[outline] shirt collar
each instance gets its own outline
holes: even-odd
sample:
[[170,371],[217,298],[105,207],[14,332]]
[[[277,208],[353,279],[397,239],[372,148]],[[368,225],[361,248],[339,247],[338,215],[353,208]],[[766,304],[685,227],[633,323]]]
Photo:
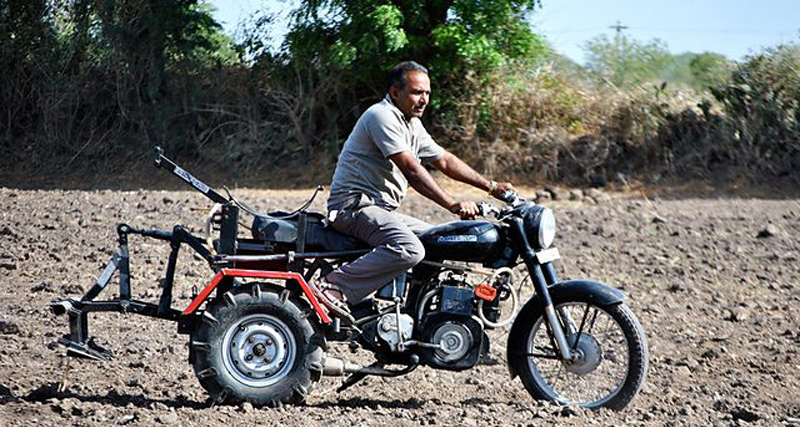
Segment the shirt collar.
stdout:
[[391,97],[390,94],[387,93],[384,98],[384,99],[387,103],[395,112],[405,123],[410,125],[414,117],[410,119],[406,119],[405,115],[403,113],[394,103],[394,102]]

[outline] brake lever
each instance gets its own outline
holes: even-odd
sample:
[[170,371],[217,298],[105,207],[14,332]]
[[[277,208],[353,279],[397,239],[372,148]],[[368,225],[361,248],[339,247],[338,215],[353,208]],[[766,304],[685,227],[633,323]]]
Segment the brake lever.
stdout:
[[500,214],[501,210],[488,203],[484,202],[480,202],[478,205],[478,216],[488,217],[490,214],[494,214],[496,218]]

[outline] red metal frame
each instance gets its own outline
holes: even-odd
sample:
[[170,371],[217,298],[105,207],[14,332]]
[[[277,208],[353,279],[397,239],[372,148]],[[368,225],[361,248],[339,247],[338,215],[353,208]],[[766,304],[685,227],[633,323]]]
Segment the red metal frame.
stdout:
[[225,268],[220,270],[217,274],[211,281],[199,294],[182,313],[184,315],[192,314],[206,299],[224,277],[246,277],[272,279],[291,280],[297,281],[316,312],[319,316],[321,321],[326,324],[331,324],[331,319],[323,309],[318,300],[301,274],[294,272],[251,270],[230,268]]

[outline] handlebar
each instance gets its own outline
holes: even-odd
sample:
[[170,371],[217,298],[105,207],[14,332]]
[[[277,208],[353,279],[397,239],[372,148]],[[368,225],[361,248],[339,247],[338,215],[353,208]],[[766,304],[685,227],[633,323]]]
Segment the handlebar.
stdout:
[[506,206],[501,208],[496,207],[489,203],[484,202],[478,203],[478,216],[488,217],[492,213],[497,219],[506,211],[519,205],[526,202],[526,199],[522,198],[518,193],[509,190],[504,193],[500,199],[502,201],[506,203]]

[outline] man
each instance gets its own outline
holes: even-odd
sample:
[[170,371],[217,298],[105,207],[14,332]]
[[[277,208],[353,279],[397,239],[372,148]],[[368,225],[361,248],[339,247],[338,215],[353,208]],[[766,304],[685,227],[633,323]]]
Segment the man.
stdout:
[[420,120],[428,104],[431,92],[427,69],[415,61],[399,63],[389,74],[388,95],[362,114],[345,144],[338,160],[328,201],[329,219],[333,228],[370,244],[374,249],[360,258],[339,268],[313,284],[319,299],[333,311],[352,322],[347,303],[356,303],[421,261],[424,256],[424,248],[416,234],[429,227],[427,223],[393,211],[400,205],[409,184],[421,194],[453,213],[465,219],[474,217],[478,212],[475,202],[456,200],[439,186],[420,162],[428,162],[449,177],[486,191],[498,198],[514,187],[509,183],[497,183],[484,178],[461,160],[435,143]]

